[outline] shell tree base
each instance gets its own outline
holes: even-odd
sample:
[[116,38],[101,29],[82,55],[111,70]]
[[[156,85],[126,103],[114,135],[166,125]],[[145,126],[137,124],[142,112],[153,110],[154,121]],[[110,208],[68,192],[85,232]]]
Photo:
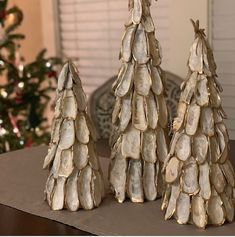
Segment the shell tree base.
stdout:
[[195,22],[192,21],[195,31],[195,40],[190,50],[190,55],[188,63],[189,69],[189,73],[187,79],[182,83],[181,90],[182,90],[178,107],[178,115],[174,122],[174,133],[168,157],[164,165],[165,180],[167,184],[167,188],[162,203],[162,209],[165,210],[165,219],[169,219],[174,216],[179,224],[185,224],[190,223],[195,225],[200,228],[205,228],[209,224],[217,226],[223,225],[225,221],[232,222],[234,219],[235,175],[233,167],[228,157],[229,147],[229,136],[224,121],[226,116],[221,105],[221,99],[219,94],[222,92],[221,86],[217,80],[216,67],[212,51],[207,40],[203,29],[199,29],[199,21]]
[[125,25],[125,32],[122,41],[120,56],[121,62],[121,66],[117,80],[114,82],[113,89],[115,93],[116,99],[112,117],[113,130],[110,139],[110,144],[112,153],[109,170],[109,179],[112,190],[118,202],[122,203],[128,196],[132,202],[143,202],[146,200],[151,201],[162,195],[164,186],[161,171],[161,167],[168,154],[167,128],[168,116],[164,90],[163,70],[160,68],[161,60],[160,46],[155,37],[155,29],[153,21],[150,14],[150,1],[134,0],[129,0],[130,17]]
[[45,194],[45,198],[52,210],[59,210],[66,208],[71,211],[76,211],[80,208],[89,210],[99,206],[104,195],[104,187],[103,178],[95,148],[96,133],[87,114],[87,110],[86,99],[76,67],[71,62],[67,62],[64,66],[60,74],[58,82],[56,104],[51,135],[51,140],[48,152],[44,162],[44,168],[49,168],[50,172],[46,183]]

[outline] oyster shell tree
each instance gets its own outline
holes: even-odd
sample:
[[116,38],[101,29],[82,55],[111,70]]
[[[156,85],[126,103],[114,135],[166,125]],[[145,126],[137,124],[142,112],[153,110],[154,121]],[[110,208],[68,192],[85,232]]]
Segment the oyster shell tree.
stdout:
[[117,200],[121,203],[125,200],[126,196],[133,202],[144,202],[144,200],[153,200],[162,195],[163,183],[161,172],[161,167],[168,153],[168,142],[166,137],[168,118],[167,108],[164,93],[163,71],[160,67],[161,59],[159,44],[155,37],[155,30],[153,21],[150,14],[150,0],[129,0],[130,17],[125,26],[125,32],[122,41],[120,56],[121,62],[121,66],[118,77],[113,86],[116,98],[115,104],[112,116],[113,130],[110,139],[110,143],[112,152],[109,170],[109,180],[113,191]]
[[190,50],[190,54],[188,63],[189,71],[189,75],[181,87],[182,90],[178,107],[178,115],[174,122],[174,135],[170,147],[170,151],[164,165],[165,180],[167,184],[167,188],[165,194],[162,205],[162,209],[165,210],[165,219],[170,219],[173,215],[179,224],[193,223],[200,228],[205,228],[207,224],[217,225],[222,225],[226,220],[232,222],[234,217],[235,175],[234,170],[228,156],[229,146],[229,136],[224,121],[226,116],[221,105],[221,99],[219,94],[222,92],[222,88],[217,80],[216,67],[212,50],[209,45],[205,35],[204,30],[199,28],[199,21],[195,22],[192,21],[195,31],[195,40]]
[[48,152],[44,162],[43,168],[49,168],[50,172],[46,183],[45,194],[45,198],[52,210],[60,210],[66,207],[69,211],[76,211],[80,208],[89,209],[99,206],[104,195],[104,189],[103,178],[95,148],[96,133],[87,114],[86,107],[86,99],[76,67],[70,61],[64,65],[59,77],[57,89],[57,97],[51,136],[51,140]]

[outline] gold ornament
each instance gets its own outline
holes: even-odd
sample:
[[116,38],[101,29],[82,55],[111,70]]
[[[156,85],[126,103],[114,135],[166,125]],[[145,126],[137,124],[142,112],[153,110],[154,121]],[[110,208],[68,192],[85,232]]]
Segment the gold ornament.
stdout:
[[104,195],[104,188],[103,177],[98,158],[96,154],[94,141],[96,140],[96,134],[86,110],[86,99],[76,67],[71,62],[67,62],[64,66],[60,74],[58,81],[56,105],[51,135],[51,140],[48,152],[44,162],[43,168],[49,168],[50,172],[46,184],[45,193],[45,197],[52,210],[60,210],[66,207],[69,211],[76,211],[80,208],[89,209],[99,206]]
[[164,86],[163,77],[164,73],[160,67],[161,59],[159,44],[155,37],[155,28],[150,13],[150,1],[134,0],[129,0],[130,18],[126,24],[125,32],[122,41],[120,57],[122,63],[117,80],[113,84],[116,100],[112,116],[113,130],[110,138],[111,152],[112,150],[109,174],[109,180],[113,191],[117,200],[121,203],[125,200],[126,196],[133,202],[144,202],[144,200],[154,200],[162,195],[163,189],[163,178],[161,172],[162,165],[167,156],[168,150],[168,142],[166,137],[168,117],[166,102],[164,96]]
[[164,172],[167,188],[163,199],[162,208],[165,212],[165,219],[170,219],[173,215],[179,224],[193,223],[200,228],[205,228],[207,224],[218,225],[222,225],[226,220],[232,222],[234,218],[234,203],[235,173],[228,157],[229,145],[229,139],[227,130],[223,121],[226,117],[221,105],[221,100],[219,94],[223,89],[217,80],[216,67],[212,51],[207,40],[203,29],[199,29],[199,21],[195,22],[192,21],[195,32],[195,40],[190,50],[190,54],[188,63],[189,71],[189,75],[185,82],[181,85],[182,90],[178,107],[178,116],[174,121],[174,135],[170,147],[170,152],[164,166]]

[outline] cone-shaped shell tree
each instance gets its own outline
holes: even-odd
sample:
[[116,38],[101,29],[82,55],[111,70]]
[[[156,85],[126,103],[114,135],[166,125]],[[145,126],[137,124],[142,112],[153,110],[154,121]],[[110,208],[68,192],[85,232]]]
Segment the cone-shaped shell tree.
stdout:
[[71,61],[64,65],[58,80],[56,104],[51,134],[51,139],[48,152],[44,162],[44,168],[49,168],[50,172],[46,183],[45,194],[45,198],[52,210],[60,210],[66,207],[71,211],[75,211],[80,208],[89,209],[99,206],[104,195],[104,189],[103,178],[95,148],[96,133],[88,115],[86,109],[86,97],[82,88],[81,81],[76,68]]
[[116,198],[119,202],[123,202],[127,196],[133,202],[142,202],[145,200],[153,200],[162,195],[163,185],[161,171],[161,165],[167,157],[168,149],[168,143],[166,137],[167,132],[168,116],[166,102],[164,95],[164,89],[163,72],[160,66],[162,60],[160,51],[159,44],[155,37],[155,27],[150,12],[150,6],[151,4],[149,0],[129,0],[130,17],[125,25],[125,32],[122,40],[120,56],[121,62],[121,66],[117,80],[113,83],[113,88],[116,98],[115,105],[112,116],[113,130],[110,138],[111,152],[112,150],[109,172],[109,178],[110,184]]
[[200,228],[205,228],[207,224],[217,225],[222,225],[226,220],[231,222],[234,218],[235,173],[228,156],[229,146],[229,136],[224,121],[226,116],[221,105],[221,99],[219,94],[222,92],[221,86],[217,80],[216,67],[212,51],[205,36],[204,30],[199,28],[199,21],[195,22],[192,21],[195,32],[195,39],[191,48],[188,64],[189,70],[188,76],[181,86],[181,94],[178,109],[178,115],[174,122],[174,133],[168,157],[165,162],[164,167],[165,179],[167,187],[161,208],[165,210],[165,219],[170,219],[173,215],[179,224],[193,223]]

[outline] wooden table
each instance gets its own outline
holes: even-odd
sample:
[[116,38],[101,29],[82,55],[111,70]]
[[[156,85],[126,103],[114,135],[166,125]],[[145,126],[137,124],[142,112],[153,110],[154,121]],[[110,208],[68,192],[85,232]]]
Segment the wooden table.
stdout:
[[[88,233],[60,223],[43,218],[26,213],[0,204],[0,235],[92,235]],[[109,156],[110,151],[107,146],[107,141],[100,141],[97,146],[97,150],[99,155],[104,156]],[[230,156],[231,158],[235,157],[235,141],[231,141],[231,151]],[[22,150],[22,157],[26,151],[28,150]],[[235,158],[232,161],[235,166]],[[1,160],[1,155],[0,158]]]

